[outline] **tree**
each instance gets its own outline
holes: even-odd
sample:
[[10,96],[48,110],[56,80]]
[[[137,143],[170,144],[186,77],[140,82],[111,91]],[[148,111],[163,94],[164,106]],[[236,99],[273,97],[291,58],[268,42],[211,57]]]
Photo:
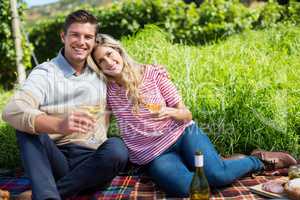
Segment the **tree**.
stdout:
[[[14,85],[17,79],[17,72],[16,59],[15,61],[16,55],[13,33],[12,32],[12,19],[10,5],[10,0],[1,0],[0,7],[0,65],[0,87],[7,89],[11,89]],[[21,39],[21,43],[23,51],[23,57],[22,61],[23,65],[27,68],[31,67],[31,53],[33,48],[32,45],[26,43],[24,32],[21,32],[22,37]],[[18,0],[18,14],[21,22],[23,18],[23,11],[25,8],[25,4]]]
[[16,0],[10,0],[10,4],[12,19],[12,27],[14,39],[15,46],[16,52],[16,61],[18,76],[18,83],[21,84],[26,79],[26,75],[25,68],[22,62],[23,62],[23,52],[21,43],[22,37],[20,29],[20,21],[19,16],[17,10],[17,4]]

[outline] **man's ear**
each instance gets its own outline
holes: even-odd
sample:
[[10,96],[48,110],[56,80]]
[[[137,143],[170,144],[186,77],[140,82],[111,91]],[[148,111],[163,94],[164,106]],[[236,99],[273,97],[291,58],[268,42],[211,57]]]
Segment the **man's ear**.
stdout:
[[62,31],[60,34],[60,36],[62,43],[65,43],[65,33]]

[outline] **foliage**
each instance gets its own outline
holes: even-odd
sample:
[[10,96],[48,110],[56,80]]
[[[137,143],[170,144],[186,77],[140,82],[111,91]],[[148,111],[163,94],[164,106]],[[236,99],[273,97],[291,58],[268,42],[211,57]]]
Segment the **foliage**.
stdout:
[[[165,30],[173,41],[195,44],[204,44],[222,39],[245,30],[261,28],[271,27],[282,21],[291,21],[294,23],[298,23],[300,19],[300,3],[295,1],[285,6],[281,6],[276,2],[271,1],[264,6],[255,9],[247,7],[236,0],[207,0],[197,8],[194,3],[186,4],[181,0],[129,0],[121,3],[113,4],[109,7],[99,7],[91,10],[97,17],[101,26],[101,32],[112,35],[116,38],[133,34],[148,24],[155,24]],[[34,44],[38,58],[40,62],[44,61],[55,56],[57,52],[62,46],[59,37],[59,32],[66,13],[51,20],[41,21],[33,27],[30,33],[30,39]]]
[[35,6],[31,7],[25,11],[25,14],[26,22],[25,26],[28,27],[34,26],[37,20],[46,19],[50,18],[59,14],[63,12],[63,13],[70,12],[78,7],[78,5],[89,8],[102,6],[110,3],[115,0],[62,0],[48,4],[39,6]]
[[[16,55],[13,36],[11,25],[12,23],[12,19],[10,9],[10,5],[9,0],[2,0],[0,6],[0,58],[1,56],[0,65],[0,84],[6,88],[12,88],[13,84],[17,77],[16,72],[16,60],[15,62]],[[23,59],[23,63],[27,68],[31,66],[31,58],[32,46],[26,44],[25,36],[23,33],[23,38],[22,43],[24,56]],[[19,9],[18,9],[21,20],[22,20],[22,12],[24,9],[25,4],[19,3]]]
[[[201,47],[178,44],[171,44],[168,33],[147,25],[146,30],[139,32],[133,37],[123,37],[122,42],[132,57],[143,63],[161,63],[168,69],[171,78],[178,88],[182,95],[185,103],[193,113],[193,119],[207,132],[221,154],[226,155],[236,152],[249,153],[252,149],[259,148],[270,150],[285,150],[291,152],[295,155],[300,156],[300,94],[299,90],[300,78],[299,56],[300,52],[300,28],[290,25],[284,24],[264,30],[249,31],[233,36],[222,42],[206,45]],[[0,166],[17,166],[19,162],[14,135],[14,130],[0,122],[0,138],[1,148],[9,148],[9,155],[0,154]],[[118,132],[115,121],[111,125],[109,135],[114,135]],[[0,102],[6,102],[10,94],[0,92]]]

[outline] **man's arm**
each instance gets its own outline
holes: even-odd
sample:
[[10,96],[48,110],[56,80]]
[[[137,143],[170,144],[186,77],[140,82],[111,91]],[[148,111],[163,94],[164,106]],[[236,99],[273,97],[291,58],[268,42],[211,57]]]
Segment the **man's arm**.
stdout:
[[34,134],[43,133],[53,133],[70,134],[74,132],[78,132],[85,133],[92,130],[95,125],[95,119],[89,113],[81,112],[74,112],[63,118],[56,117],[48,115],[38,109],[39,104],[38,103],[34,96],[27,92],[21,90],[16,93],[6,106],[3,111],[2,116],[3,120],[7,122],[17,129],[25,132]]
[[93,130],[95,126],[96,120],[92,115],[86,112],[74,112],[63,118],[55,117],[47,115],[38,115],[35,119],[35,129],[37,132],[44,133],[50,133],[48,134],[54,133],[67,134],[71,134],[75,132],[84,133],[86,133]]
[[38,134],[37,133],[35,129],[35,119],[38,115],[42,115],[46,114],[38,109],[39,104],[38,101],[31,93],[26,91],[20,90],[15,93],[3,110],[2,115],[2,119],[7,122],[12,126],[17,129],[22,131],[34,134]]

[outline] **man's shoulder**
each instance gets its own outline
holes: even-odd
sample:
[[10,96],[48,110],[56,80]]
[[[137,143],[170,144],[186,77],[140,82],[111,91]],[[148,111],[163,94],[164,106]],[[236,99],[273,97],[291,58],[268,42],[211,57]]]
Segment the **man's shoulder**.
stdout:
[[56,64],[53,59],[52,60],[44,62],[40,64],[39,64],[32,69],[30,73],[33,73],[36,74],[34,73],[49,75],[49,73],[53,73],[57,71],[57,67]]

